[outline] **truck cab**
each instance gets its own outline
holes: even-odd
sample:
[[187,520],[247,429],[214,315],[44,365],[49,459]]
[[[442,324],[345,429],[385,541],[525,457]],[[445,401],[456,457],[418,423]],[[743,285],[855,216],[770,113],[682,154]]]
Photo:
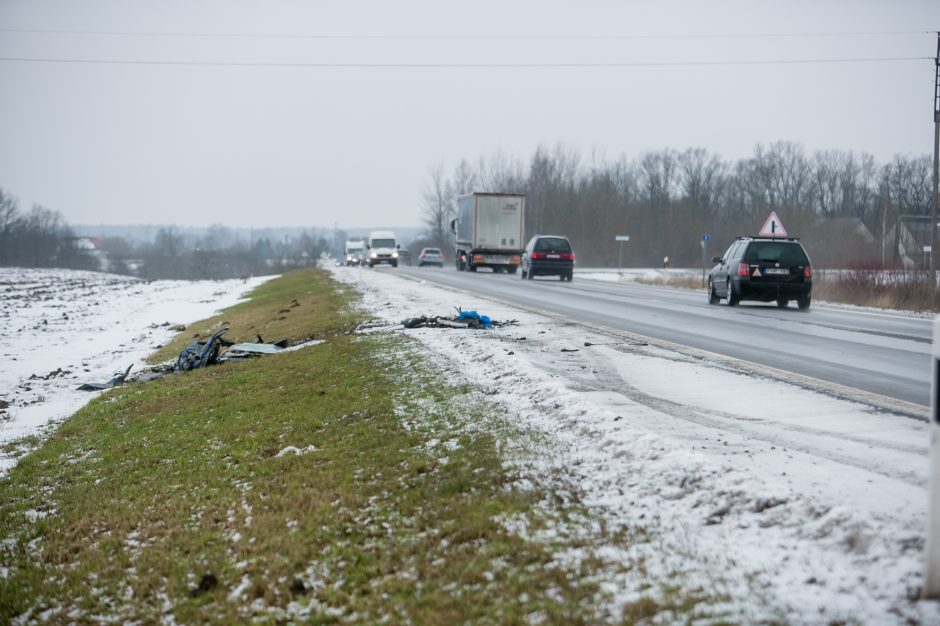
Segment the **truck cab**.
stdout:
[[364,255],[364,248],[365,244],[360,240],[350,240],[345,243],[345,266],[361,265]]
[[365,262],[367,262],[370,268],[378,264],[386,263],[394,267],[398,267],[399,253],[398,251],[399,247],[394,232],[390,231],[373,231],[369,233],[366,243],[367,250],[365,256]]

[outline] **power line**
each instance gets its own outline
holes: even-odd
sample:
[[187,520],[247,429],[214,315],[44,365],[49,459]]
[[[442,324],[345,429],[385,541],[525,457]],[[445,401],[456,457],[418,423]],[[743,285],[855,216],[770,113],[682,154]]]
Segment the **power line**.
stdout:
[[485,40],[527,41],[536,40],[611,40],[740,39],[803,38],[902,36],[933,34],[931,30],[901,31],[875,31],[760,33],[691,34],[669,33],[644,35],[636,34],[606,35],[399,35],[378,34],[374,35],[339,34],[216,33],[198,32],[191,33],[163,31],[122,31],[0,28],[0,32],[26,34],[79,35],[124,37],[159,37],[283,39],[338,40],[420,40],[438,41]]
[[283,68],[364,69],[476,69],[577,68],[681,67],[686,66],[742,66],[775,65],[843,64],[878,62],[901,62],[933,60],[933,57],[881,57],[859,58],[746,60],[728,61],[624,62],[520,63],[320,63],[298,62],[243,62],[124,60],[73,58],[0,57],[0,62],[121,65],[226,67]]

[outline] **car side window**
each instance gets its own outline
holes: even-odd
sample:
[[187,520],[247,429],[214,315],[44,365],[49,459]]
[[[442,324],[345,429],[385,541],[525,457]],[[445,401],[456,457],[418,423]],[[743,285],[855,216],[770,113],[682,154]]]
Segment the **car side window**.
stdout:
[[725,254],[722,258],[726,261],[728,261],[734,258],[734,254],[736,250],[740,245],[740,242],[734,242],[728,249]]

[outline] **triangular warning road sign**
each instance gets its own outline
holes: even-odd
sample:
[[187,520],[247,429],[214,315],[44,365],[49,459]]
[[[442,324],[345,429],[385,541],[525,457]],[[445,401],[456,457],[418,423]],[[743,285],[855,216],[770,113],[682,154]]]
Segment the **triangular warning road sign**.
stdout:
[[772,211],[763,226],[759,233],[759,236],[766,237],[787,237],[788,235],[775,211]]
[[759,268],[760,267],[756,268],[755,268],[752,274],[753,277],[761,277],[762,275]]

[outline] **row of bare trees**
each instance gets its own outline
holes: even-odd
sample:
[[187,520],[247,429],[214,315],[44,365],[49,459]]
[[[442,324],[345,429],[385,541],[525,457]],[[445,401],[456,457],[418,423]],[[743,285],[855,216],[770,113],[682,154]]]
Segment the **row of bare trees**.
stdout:
[[26,213],[20,210],[18,200],[0,187],[0,266],[47,267],[62,267],[78,269],[95,269],[97,261],[80,247],[77,239],[62,217],[60,213],[36,204]]
[[103,246],[108,253],[112,271],[135,274],[152,279],[216,279],[278,273],[297,268],[315,266],[320,255],[335,248],[337,236],[333,231],[305,231],[298,237],[285,236],[274,239],[263,237],[252,240],[237,236],[232,230],[222,225],[212,225],[201,237],[187,238],[174,226],[159,228],[152,242],[132,245],[119,237],[104,241]]
[[618,250],[614,235],[628,235],[632,238],[623,251],[624,265],[658,265],[668,255],[674,264],[694,266],[700,262],[700,242],[706,233],[712,240],[708,255],[721,253],[735,235],[755,235],[772,209],[778,213],[791,236],[801,236],[817,262],[825,266],[895,261],[890,233],[902,214],[927,215],[930,209],[931,161],[929,155],[895,157],[891,162],[878,164],[870,154],[831,150],[808,153],[800,144],[782,141],[766,145],[758,144],[751,156],[732,162],[701,148],[651,151],[632,159],[623,156],[612,160],[593,154],[588,159],[568,147],[539,148],[525,161],[499,153],[479,159],[474,165],[463,159],[448,175],[441,163],[431,167],[422,198],[423,216],[428,240],[442,246],[449,246],[447,225],[455,213],[457,196],[471,191],[518,192],[527,194],[527,234],[565,234],[573,241],[581,264],[596,266],[617,265]]
[[77,238],[59,212],[36,205],[27,213],[20,212],[17,198],[0,188],[0,266],[51,267],[108,271],[151,279],[216,279],[277,273],[298,267],[315,266],[322,253],[341,248],[346,233],[339,231],[304,231],[298,236],[260,237],[251,242],[223,225],[210,226],[201,236],[187,236],[174,226],[159,228],[152,242],[131,241],[122,237],[90,238]]

